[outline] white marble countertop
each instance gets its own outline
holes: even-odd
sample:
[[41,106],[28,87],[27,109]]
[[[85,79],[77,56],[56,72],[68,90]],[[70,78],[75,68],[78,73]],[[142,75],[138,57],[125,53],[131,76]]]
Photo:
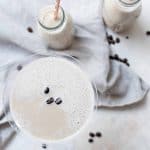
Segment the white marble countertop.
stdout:
[[[103,109],[95,112],[93,118],[94,118],[89,125],[86,130],[85,129],[77,139],[73,140],[72,145],[68,148],[64,148],[64,150],[84,150],[82,149],[91,150],[99,150],[97,149],[106,150],[150,150],[150,142],[149,144],[150,136],[149,132],[150,126],[150,118],[148,114],[150,114],[150,103],[149,101],[150,97],[150,93],[144,103],[140,104],[131,106],[131,107],[120,109]],[[146,31],[150,29],[150,21],[149,17],[150,11],[149,7],[150,5],[150,0],[143,0],[143,8],[142,13],[136,24],[127,32],[121,35],[114,34],[110,31],[109,33],[113,34],[115,38],[116,37],[120,36],[121,42],[113,46],[116,52],[120,57],[128,59],[132,69],[148,83],[150,84],[150,71],[149,67],[150,61],[150,37],[146,36]],[[38,150],[42,149],[41,147],[41,143],[37,144],[33,144],[33,141],[26,139],[28,141],[20,140],[22,135],[16,137],[15,142],[9,144],[6,150],[21,150],[19,149],[25,150],[30,144],[32,150]],[[102,134],[102,137],[99,139],[95,139],[94,144],[88,144],[88,135],[89,131],[95,132],[99,130]],[[63,150],[62,146],[54,146],[52,150]],[[124,38],[129,35],[129,39]]]

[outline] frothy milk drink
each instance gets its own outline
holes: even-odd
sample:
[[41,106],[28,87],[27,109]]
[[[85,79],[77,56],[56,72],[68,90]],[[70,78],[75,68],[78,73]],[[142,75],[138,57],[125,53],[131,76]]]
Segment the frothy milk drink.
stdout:
[[56,141],[64,139],[73,135],[77,133],[82,126],[86,123],[93,109],[94,97],[94,92],[91,83],[85,73],[76,65],[74,63],[63,58],[55,57],[39,58],[28,64],[17,74],[11,91],[10,98],[10,110],[13,118],[16,124],[23,132],[36,138],[48,141]]

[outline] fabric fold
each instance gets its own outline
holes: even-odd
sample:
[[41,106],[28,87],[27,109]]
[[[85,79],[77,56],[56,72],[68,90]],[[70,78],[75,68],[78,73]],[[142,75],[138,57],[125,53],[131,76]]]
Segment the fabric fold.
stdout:
[[149,90],[149,85],[147,84],[139,77],[128,67],[126,65],[119,62],[115,61],[112,60],[110,64],[111,64],[110,71],[108,75],[107,82],[107,90],[104,92],[99,92],[100,101],[99,102],[98,107],[104,106],[105,107],[120,107],[136,103],[141,101],[145,99],[144,98]]

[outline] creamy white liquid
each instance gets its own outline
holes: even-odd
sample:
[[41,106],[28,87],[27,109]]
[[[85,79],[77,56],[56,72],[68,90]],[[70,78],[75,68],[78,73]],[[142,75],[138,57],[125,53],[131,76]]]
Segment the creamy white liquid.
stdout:
[[[79,130],[87,121],[91,113],[93,108],[94,98],[94,92],[91,84],[87,77],[82,70],[74,64],[62,58],[50,57],[46,58],[42,58],[32,62],[23,68],[18,74],[14,82],[14,85],[10,95],[10,109],[13,117],[16,123],[20,129],[26,133],[43,140],[51,141],[55,141],[63,139],[72,135],[79,131]],[[60,97],[63,101],[59,106],[54,103],[47,105],[46,100],[51,97],[55,98]],[[50,90],[49,94],[45,94],[44,91],[47,86]]]
[[[62,50],[71,46],[73,39],[73,26],[72,19],[70,15],[64,11],[64,15],[62,8],[59,9],[58,16],[56,20],[54,18],[54,14],[55,8],[52,4],[51,6],[48,6],[42,9],[39,14],[39,20],[40,24],[38,22],[38,28],[39,34],[42,38],[43,40],[49,47],[60,50],[62,49]],[[51,29],[52,28],[57,28],[55,29]],[[48,28],[50,29],[46,29],[47,27]],[[42,23],[43,26],[41,26]],[[63,20],[64,17],[64,22]],[[45,26],[46,28],[44,28]]]
[[54,19],[55,9],[56,8],[52,5],[53,6],[48,6],[42,9],[41,10],[39,16],[39,20],[44,26],[48,28],[52,28],[58,26],[61,22],[63,17],[63,13],[62,13],[61,9],[59,9],[58,14],[58,15],[57,19]]
[[135,22],[136,18],[140,15],[141,9],[141,1],[136,4],[132,4],[138,0],[122,0],[123,2],[131,5],[132,6],[127,6],[123,4],[118,0],[104,0],[103,11],[103,17],[106,25],[116,32],[122,32],[126,30]]

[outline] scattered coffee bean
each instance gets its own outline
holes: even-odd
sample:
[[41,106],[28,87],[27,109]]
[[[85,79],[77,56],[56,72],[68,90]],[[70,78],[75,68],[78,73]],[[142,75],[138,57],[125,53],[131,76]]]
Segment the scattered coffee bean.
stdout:
[[93,139],[89,139],[88,141],[89,143],[93,143],[95,141]]
[[130,65],[127,61],[126,65],[129,67],[130,67]]
[[120,39],[118,38],[116,38],[116,43],[120,43]]
[[113,36],[112,35],[108,35],[107,38],[107,39],[112,41],[113,40]]
[[22,68],[22,65],[18,65],[17,68],[18,71],[22,70],[23,66]]
[[112,41],[111,44],[115,45],[115,41]]
[[112,44],[112,41],[108,41],[109,45]]
[[114,57],[113,56],[109,56],[110,59],[114,59]]
[[101,137],[103,135],[99,132],[97,132],[96,135],[96,137]]
[[109,56],[110,59],[115,60],[116,60],[125,64],[128,66],[130,66],[130,65],[127,58],[122,59],[116,54],[113,56]]
[[30,27],[28,27],[27,30],[28,32],[33,33],[33,29]]
[[52,104],[54,102],[54,98],[52,97],[45,102],[48,104]]
[[72,56],[73,58],[78,59],[80,59],[76,56]]
[[124,58],[123,61],[124,63],[128,63],[128,59]]
[[47,148],[47,145],[46,144],[42,144],[42,148],[45,149]]
[[107,40],[109,44],[115,44],[115,42],[112,35],[107,35]]
[[57,98],[55,101],[56,104],[58,105],[62,103],[62,99],[61,98]]
[[129,36],[124,37],[127,39],[129,39]]
[[114,59],[119,60],[119,57],[116,53],[114,56]]
[[95,134],[91,132],[90,131],[89,136],[93,138],[94,136],[95,138]]
[[109,44],[115,45],[116,43],[120,43],[120,38],[117,37],[115,40],[112,35],[107,35],[107,40]]
[[46,87],[46,89],[44,91],[45,94],[48,94],[50,90],[49,87]]
[[150,31],[147,31],[146,34],[148,36],[150,36]]

